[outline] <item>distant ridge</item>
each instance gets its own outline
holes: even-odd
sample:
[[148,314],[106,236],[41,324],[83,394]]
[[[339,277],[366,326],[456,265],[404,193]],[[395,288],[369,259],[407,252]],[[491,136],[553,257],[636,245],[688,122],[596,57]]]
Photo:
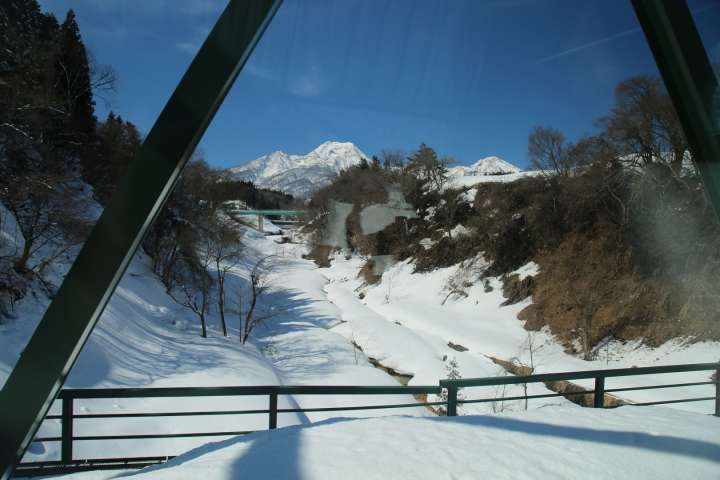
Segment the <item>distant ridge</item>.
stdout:
[[489,156],[481,159],[469,166],[461,166],[450,168],[451,173],[457,176],[476,176],[499,175],[519,173],[523,170],[506,161],[496,156]]
[[290,194],[297,198],[309,197],[313,192],[331,183],[340,171],[349,167],[360,163],[363,158],[369,161],[369,157],[351,142],[339,142],[329,141],[322,144],[306,155],[291,155],[279,150],[228,170],[238,180],[252,181],[259,187],[280,190]]

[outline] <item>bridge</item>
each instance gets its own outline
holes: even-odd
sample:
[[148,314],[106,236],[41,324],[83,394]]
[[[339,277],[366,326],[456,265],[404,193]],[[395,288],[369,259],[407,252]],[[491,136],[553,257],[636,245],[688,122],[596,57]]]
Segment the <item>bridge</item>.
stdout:
[[257,229],[261,232],[263,232],[263,217],[292,217],[296,220],[289,220],[273,221],[276,223],[285,225],[296,224],[300,222],[296,219],[305,215],[308,211],[300,210],[261,209],[252,209],[226,208],[227,213],[232,216],[257,216]]
[[258,210],[246,210],[236,209],[231,211],[234,215],[247,216],[255,215],[270,216],[276,216],[299,217],[305,215],[308,211],[300,210],[274,210],[270,209]]

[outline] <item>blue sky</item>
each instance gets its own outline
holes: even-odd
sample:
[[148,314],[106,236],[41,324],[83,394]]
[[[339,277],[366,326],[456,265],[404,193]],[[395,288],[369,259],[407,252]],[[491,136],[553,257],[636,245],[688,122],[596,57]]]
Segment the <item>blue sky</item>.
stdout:
[[[275,150],[304,154],[326,140],[351,141],[371,156],[385,149],[413,150],[422,141],[465,164],[492,154],[521,166],[526,166],[527,133],[535,125],[559,127],[570,139],[594,132],[593,122],[611,108],[614,85],[631,75],[656,73],[656,68],[628,0],[413,0],[285,0],[279,11],[200,144],[207,161],[218,166],[235,166]],[[62,19],[69,7],[75,9],[84,39],[99,63],[112,65],[119,74],[118,91],[107,105],[97,100],[101,117],[111,108],[147,132],[226,3],[225,0],[41,0],[42,7]],[[720,0],[697,0],[691,2],[701,32],[714,61],[720,61]]]

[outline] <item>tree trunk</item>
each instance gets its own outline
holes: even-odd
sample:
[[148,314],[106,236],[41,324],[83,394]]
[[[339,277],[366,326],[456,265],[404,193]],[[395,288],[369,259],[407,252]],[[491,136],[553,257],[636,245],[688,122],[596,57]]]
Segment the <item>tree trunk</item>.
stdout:
[[221,324],[224,336],[227,337],[228,335],[226,322],[224,308],[225,301],[224,300],[225,293],[224,292],[224,286],[221,284],[219,293],[218,304],[221,321]]
[[30,257],[32,243],[26,240],[25,240],[22,253],[20,257],[15,263],[14,267],[17,272],[24,273],[27,271],[27,263]]
[[204,312],[199,314],[202,330],[202,336],[203,338],[207,338],[207,332],[206,321]]
[[242,342],[244,344],[248,339],[253,328],[253,322],[252,317],[254,313],[255,305],[256,307],[257,296],[253,290],[253,297],[251,303],[251,305],[245,320],[245,325],[244,334]]
[[218,264],[216,271],[217,271],[218,291],[218,308],[220,316],[222,329],[223,331],[223,336],[228,337],[224,308],[225,302],[225,297],[224,282],[225,274],[220,270]]

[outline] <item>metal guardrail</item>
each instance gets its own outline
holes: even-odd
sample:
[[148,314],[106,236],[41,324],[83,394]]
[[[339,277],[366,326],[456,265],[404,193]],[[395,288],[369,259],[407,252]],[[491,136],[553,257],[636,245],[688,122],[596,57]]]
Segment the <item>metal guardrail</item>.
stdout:
[[[605,408],[605,394],[614,392],[681,387],[716,384],[715,396],[707,397],[639,403],[630,403],[636,406],[642,406],[701,401],[715,400],[714,416],[720,416],[720,363],[701,363],[651,367],[644,367],[538,374],[523,376],[493,377],[447,380],[439,381],[441,387],[447,389],[448,402],[447,409],[448,416],[457,415],[457,405],[467,403],[478,403],[539,398],[563,397],[592,394],[594,408]],[[458,398],[458,388],[485,386],[510,385],[519,385],[531,383],[578,380],[582,379],[594,379],[595,383],[593,390],[586,390],[579,392],[566,392],[554,394],[534,395],[527,395],[512,397],[489,398],[468,400]],[[715,370],[715,381],[698,382],[605,389],[605,378],[699,371],[711,371]]]
[[[76,389],[63,389],[57,397],[62,402],[61,415],[46,415],[47,420],[61,420],[61,435],[54,437],[36,437],[32,442],[61,442],[61,460],[20,463],[16,474],[29,476],[97,469],[139,468],[163,462],[173,456],[116,458],[74,459],[72,443],[80,441],[123,440],[200,437],[244,435],[253,431],[190,432],[178,433],[125,435],[75,435],[73,427],[75,419],[90,419],[207,416],[257,414],[268,414],[268,429],[277,429],[277,418],[280,413],[332,412],[422,407],[438,407],[439,412],[456,417],[458,404],[462,404],[587,395],[594,395],[594,408],[608,408],[604,401],[605,393],[715,384],[715,396],[640,403],[632,405],[650,405],[715,400],[714,415],[720,417],[720,363],[704,363],[666,366],[599,370],[514,376],[440,380],[438,385],[414,386],[244,386],[210,387]],[[80,399],[197,397],[211,397],[216,396],[268,396],[268,409],[178,412],[118,413],[75,414],[74,401]],[[447,394],[447,401],[403,403],[337,407],[278,408],[278,395],[376,395],[399,394],[418,395],[441,394],[444,389]],[[551,394],[473,399],[462,399],[457,396],[460,388],[536,383],[541,382],[578,380],[579,379],[595,379],[595,389]],[[605,378],[715,370],[715,380],[707,381],[605,389]]]
[[259,209],[250,209],[246,210],[238,209],[228,209],[229,213],[236,215],[243,216],[252,216],[254,215],[271,216],[298,217],[303,216],[308,214],[308,212],[304,210],[281,210],[265,209],[267,210]]

